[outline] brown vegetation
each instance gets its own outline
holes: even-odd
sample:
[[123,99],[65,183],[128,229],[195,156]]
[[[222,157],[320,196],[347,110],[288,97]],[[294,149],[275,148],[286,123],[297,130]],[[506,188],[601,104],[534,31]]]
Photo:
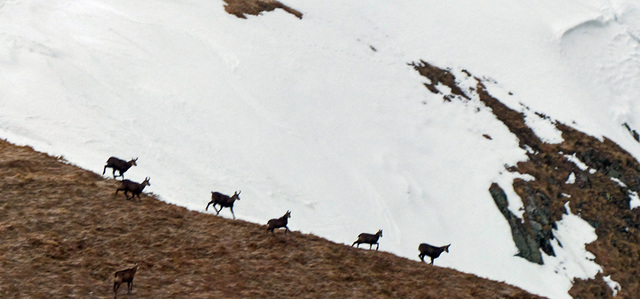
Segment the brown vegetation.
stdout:
[[296,10],[275,0],[224,0],[226,4],[225,7],[225,11],[236,16],[240,18],[246,18],[245,14],[255,15],[259,15],[265,11],[272,11],[276,9],[282,9],[287,12],[295,16],[300,19],[302,19],[303,14]]
[[19,147],[0,140],[0,291],[0,298],[103,298],[113,296],[113,272],[138,262],[140,267],[136,275],[132,298],[337,298],[360,297],[389,298],[537,298],[513,286],[395,256],[389,253],[358,250],[311,235],[294,232],[290,234],[270,235],[261,225],[204,214],[162,202],[144,193],[141,202],[129,201],[113,195],[117,182],[66,163],[61,159],[33,151],[30,147]]
[[[474,77],[477,82],[476,91],[480,101],[490,108],[493,114],[518,138],[520,147],[527,150],[528,159],[506,169],[533,176],[535,180],[528,181],[516,179],[513,184],[514,189],[525,205],[524,230],[530,234],[519,239],[535,240],[537,249],[551,255],[555,253],[548,242],[554,238],[552,229],[566,211],[564,205],[568,202],[573,213],[577,214],[595,228],[598,239],[587,245],[587,249],[596,256],[595,262],[604,267],[604,273],[588,280],[578,280],[569,292],[576,298],[606,298],[612,296],[612,291],[601,278],[608,275],[620,284],[622,289],[617,295],[622,298],[636,298],[640,291],[640,209],[630,210],[629,191],[640,192],[640,163],[621,147],[605,137],[602,141],[564,124],[556,122],[556,127],[561,131],[564,141],[558,144],[551,144],[541,141],[525,123],[525,115],[508,107],[488,93],[481,79]],[[454,94],[461,92],[455,77],[449,72],[422,61],[411,65],[431,82],[425,85],[434,93],[441,93],[437,87],[440,83],[450,88]],[[574,155],[593,171],[583,170],[567,159],[567,155]],[[572,172],[576,178],[574,183],[566,183]],[[455,97],[449,95],[443,95],[445,101]],[[616,179],[623,183],[625,188],[611,179]],[[539,117],[549,120],[545,115],[537,113]],[[467,76],[473,77],[468,71],[463,71]],[[496,189],[495,183],[489,190]]]

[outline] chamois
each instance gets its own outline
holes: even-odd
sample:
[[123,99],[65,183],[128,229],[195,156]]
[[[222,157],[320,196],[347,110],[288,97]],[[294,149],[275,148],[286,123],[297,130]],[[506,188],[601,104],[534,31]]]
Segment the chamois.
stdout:
[[115,172],[116,172],[116,170],[120,173],[120,177],[124,180],[124,172],[126,172],[129,168],[133,166],[137,166],[136,162],[139,158],[132,159],[129,161],[125,161],[115,157],[110,157],[107,161],[105,167],[104,165],[103,174],[104,175],[106,171],[106,168],[112,168],[113,170],[113,174],[114,180],[117,176]]
[[[128,180],[124,180],[120,182],[122,183],[121,187],[116,190],[115,196],[117,196],[118,192],[122,190],[122,192],[123,190],[127,200],[133,199],[136,195],[140,201],[141,200],[140,195],[145,187],[146,186],[150,186],[150,179],[148,176],[142,183],[138,183]],[[132,193],[131,197],[127,196],[130,191]]]
[[279,228],[285,228],[285,234],[289,231],[290,231],[288,227],[287,226],[288,222],[288,218],[291,218],[291,213],[292,212],[288,211],[281,217],[276,219],[270,219],[267,224],[267,231],[271,231],[273,235],[274,233],[274,229]]
[[[221,193],[211,191],[211,201],[207,205],[205,210],[208,210],[209,205],[213,204],[213,208],[217,211],[216,215],[219,215],[220,211],[225,207],[230,208],[234,219],[236,218],[233,209],[234,204],[235,200],[240,200],[239,194],[240,196],[241,191],[235,191],[233,196],[229,196]],[[220,205],[220,210],[216,209],[216,205]]]
[[133,285],[133,280],[136,272],[139,267],[137,262],[134,266],[134,267],[122,270],[116,271],[114,275],[114,284],[113,288],[114,292],[114,296],[117,296],[117,291],[120,286],[123,282],[127,282],[128,290],[129,295],[132,291]]
[[440,256],[440,254],[444,251],[449,252],[449,248],[451,244],[444,246],[438,247],[434,246],[424,243],[423,243],[419,245],[418,249],[420,252],[419,257],[424,263],[424,257],[428,255],[431,259],[431,263],[429,264],[433,265],[434,259]]
[[359,245],[362,243],[370,244],[370,248],[371,250],[373,244],[377,244],[376,250],[378,250],[379,246],[379,245],[378,241],[381,236],[382,238],[382,230],[377,230],[379,231],[375,234],[361,233],[358,237],[358,238],[352,245],[352,247],[357,244],[358,245],[357,247],[359,248]]

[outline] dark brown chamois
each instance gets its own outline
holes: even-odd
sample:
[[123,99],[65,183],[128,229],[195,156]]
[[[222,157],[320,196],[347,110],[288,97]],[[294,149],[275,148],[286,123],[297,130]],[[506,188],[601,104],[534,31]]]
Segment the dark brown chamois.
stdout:
[[271,231],[273,235],[274,233],[274,229],[279,228],[285,228],[285,234],[289,231],[290,231],[288,227],[287,226],[288,222],[288,218],[291,218],[291,213],[292,212],[288,211],[281,217],[276,219],[270,219],[267,224],[267,231]]
[[[133,166],[137,166],[136,162],[139,158],[132,159],[129,161],[122,160],[118,158],[114,157],[110,157],[107,161],[105,167],[104,165],[103,174],[104,175],[106,171],[106,168],[112,168],[113,170],[113,175],[114,179],[118,176],[120,176],[123,180],[124,178],[124,174],[129,168]],[[119,175],[116,175],[116,169],[119,173]]]
[[132,291],[133,287],[133,280],[137,270],[139,267],[137,262],[134,266],[134,267],[122,270],[116,271],[114,275],[114,284],[113,288],[115,297],[117,295],[117,291],[120,286],[123,282],[126,282],[128,287],[128,291],[129,295]]
[[[230,208],[234,220],[236,218],[233,209],[234,203],[236,200],[240,200],[239,196],[242,191],[235,191],[233,196],[229,196],[218,192],[211,192],[211,201],[207,205],[205,210],[208,210],[209,205],[213,205],[213,207],[216,211],[216,215],[218,215],[222,209],[226,207]],[[220,210],[216,209],[216,205],[220,205]]]
[[352,247],[357,244],[358,246],[357,245],[358,249],[361,243],[370,244],[370,248],[371,250],[373,244],[377,244],[376,250],[378,250],[379,246],[379,245],[378,241],[381,236],[382,238],[382,230],[380,230],[375,234],[361,233],[358,237],[358,238],[352,245]]
[[423,243],[419,245],[418,249],[420,252],[419,257],[424,263],[424,257],[428,255],[431,259],[431,263],[429,264],[433,265],[434,259],[440,256],[440,254],[444,251],[449,252],[449,248],[451,244],[444,246],[438,247],[434,246],[424,243]]
[[[121,181],[121,187],[117,189],[115,195],[117,196],[118,192],[122,190],[122,192],[123,190],[127,200],[133,199],[136,195],[140,201],[141,200],[140,195],[145,187],[146,186],[150,186],[150,178],[148,177],[141,183],[137,183],[129,180],[125,180]],[[130,191],[132,193],[131,197],[127,196]]]

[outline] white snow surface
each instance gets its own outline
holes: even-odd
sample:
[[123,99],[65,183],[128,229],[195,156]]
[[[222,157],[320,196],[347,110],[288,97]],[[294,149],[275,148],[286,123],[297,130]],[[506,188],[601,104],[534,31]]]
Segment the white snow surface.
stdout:
[[[584,245],[592,242],[596,240],[597,236],[593,227],[576,215],[571,212],[569,205],[569,201],[565,205],[565,214],[561,220],[557,222],[557,229],[554,230],[555,239],[553,240],[556,257],[544,260],[546,267],[554,267],[556,272],[560,275],[564,274],[568,274],[567,279],[579,278],[585,279],[594,277],[598,272],[602,272],[602,267],[594,262],[595,256],[586,250]],[[612,283],[607,282],[611,287]]]
[[631,197],[630,204],[630,209],[634,210],[632,209],[639,208],[640,206],[640,198],[637,193],[638,192],[630,191],[629,193],[630,199]]
[[[594,275],[595,266],[579,249],[596,238],[574,214],[558,228],[565,250],[557,246],[558,257],[545,256],[542,267],[519,258],[507,224],[487,190],[496,181],[508,193],[512,212],[517,213],[522,204],[510,185],[515,176],[504,169],[526,158],[514,135],[476,100],[445,102],[422,86],[427,80],[407,64],[422,59],[440,67],[450,67],[462,79],[460,69],[496,82],[488,85],[490,92],[512,108],[527,113],[527,122],[547,142],[561,142],[560,134],[534,112],[539,112],[591,134],[612,139],[639,158],[640,148],[621,123],[640,129],[640,88],[640,4],[636,1],[597,0],[487,1],[451,0],[341,1],[308,0],[287,3],[304,14],[301,20],[281,10],[241,19],[225,13],[222,0],[0,0],[0,137],[63,157],[86,169],[101,173],[107,157],[138,158],[138,166],[129,170],[125,177],[138,181],[149,175],[152,186],[146,188],[166,201],[203,212],[211,191],[243,192],[234,209],[239,219],[261,223],[291,210],[290,228],[350,245],[359,233],[384,229],[379,248],[417,261],[417,244],[451,245],[450,253],[441,255],[434,264],[505,282],[551,298],[567,298],[573,278]],[[230,218],[227,208],[219,215]]]

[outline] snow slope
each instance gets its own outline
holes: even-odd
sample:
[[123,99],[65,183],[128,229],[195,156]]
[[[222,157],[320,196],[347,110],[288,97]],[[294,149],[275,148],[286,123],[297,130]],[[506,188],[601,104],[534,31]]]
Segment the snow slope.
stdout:
[[[0,0],[0,137],[68,158],[72,163],[100,173],[108,156],[139,157],[138,166],[127,171],[127,178],[140,181],[150,175],[150,190],[170,202],[203,211],[212,191],[243,191],[235,210],[238,218],[263,224],[291,209],[290,228],[351,245],[359,233],[383,229],[380,249],[416,260],[418,243],[451,244],[451,252],[438,258],[435,264],[507,282],[545,296],[565,299],[573,277],[590,277],[599,270],[582,244],[595,239],[595,232],[575,215],[563,220],[556,235],[564,247],[555,247],[558,257],[545,257],[544,267],[518,259],[509,228],[487,190],[496,181],[514,198],[510,183],[514,176],[503,168],[526,158],[515,137],[476,101],[446,103],[423,87],[424,79],[407,64],[422,59],[439,66],[468,70],[496,81],[489,90],[515,110],[532,109],[528,121],[542,137],[552,143],[560,137],[543,121],[532,114],[539,111],[594,135],[610,137],[638,158],[640,150],[621,123],[640,128],[638,101],[640,73],[640,5],[633,1],[562,0],[527,2],[503,1],[421,1],[409,0],[336,3],[314,0],[286,3],[304,14],[302,21],[280,10],[244,20],[225,13],[222,1],[188,0],[141,1],[113,0]],[[511,210],[518,214],[517,200]]]

